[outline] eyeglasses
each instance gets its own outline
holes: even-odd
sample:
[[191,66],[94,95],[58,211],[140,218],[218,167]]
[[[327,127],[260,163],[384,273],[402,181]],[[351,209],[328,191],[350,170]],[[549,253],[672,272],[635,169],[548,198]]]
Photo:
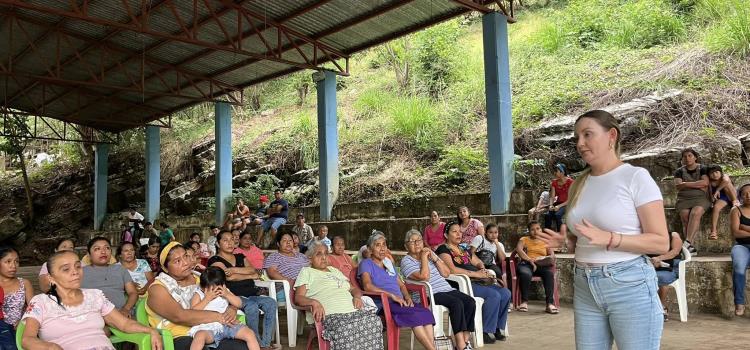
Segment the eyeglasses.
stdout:
[[424,241],[421,239],[417,240],[409,241],[406,243],[409,244],[414,245],[418,243],[422,243]]

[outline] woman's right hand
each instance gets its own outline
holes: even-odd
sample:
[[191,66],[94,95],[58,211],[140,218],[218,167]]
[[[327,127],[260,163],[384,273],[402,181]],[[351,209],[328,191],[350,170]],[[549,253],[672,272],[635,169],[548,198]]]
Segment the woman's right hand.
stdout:
[[559,248],[563,246],[565,241],[566,232],[567,230],[565,225],[562,225],[560,233],[549,229],[544,229],[543,232],[539,233],[537,238],[541,240],[546,244],[548,248]]
[[402,306],[408,306],[406,301],[401,297],[399,296],[394,294],[390,294],[389,296],[391,299],[392,300]]
[[313,316],[316,322],[320,322],[324,319],[325,311],[322,305],[319,301],[315,300],[313,300],[311,305]]

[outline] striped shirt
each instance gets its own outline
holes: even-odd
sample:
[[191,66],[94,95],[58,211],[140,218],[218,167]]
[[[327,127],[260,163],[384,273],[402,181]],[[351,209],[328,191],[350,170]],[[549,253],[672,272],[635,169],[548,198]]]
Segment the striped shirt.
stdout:
[[296,279],[302,268],[310,265],[309,259],[303,254],[295,251],[293,256],[284,255],[277,252],[268,256],[265,261],[263,266],[264,270],[273,267],[277,269],[282,276],[291,279]]

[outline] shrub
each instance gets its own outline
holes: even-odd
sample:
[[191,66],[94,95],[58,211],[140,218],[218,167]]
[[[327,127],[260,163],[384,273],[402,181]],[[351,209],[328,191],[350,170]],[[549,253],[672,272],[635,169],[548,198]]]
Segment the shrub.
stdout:
[[438,163],[438,172],[442,180],[448,184],[455,185],[460,185],[466,182],[470,174],[480,174],[488,172],[488,161],[482,150],[476,149],[468,146],[458,145],[452,145],[445,148]]
[[[243,199],[249,207],[253,208],[255,203],[256,203],[261,195],[268,195],[271,199],[274,190],[281,184],[281,180],[275,176],[270,174],[262,174],[257,177],[256,181],[235,189],[233,191],[232,197],[227,200],[227,206],[232,209],[236,203],[237,199]],[[285,197],[292,205],[292,201]]]
[[418,73],[430,96],[435,97],[441,94],[452,81],[454,68],[453,63],[454,55],[456,55],[456,46],[458,37],[460,32],[459,28],[459,24],[457,20],[452,20],[439,25],[434,26],[416,34],[417,59]]
[[443,133],[438,114],[428,99],[417,97],[408,97],[395,100],[389,109],[391,130],[394,135],[406,144],[414,146],[421,150],[429,150],[442,144],[443,137]]
[[735,54],[740,57],[746,57],[750,52],[750,4],[745,0],[702,0],[699,4],[697,11],[707,13],[714,16],[714,20],[706,30],[705,42],[708,49],[714,52],[719,52]]

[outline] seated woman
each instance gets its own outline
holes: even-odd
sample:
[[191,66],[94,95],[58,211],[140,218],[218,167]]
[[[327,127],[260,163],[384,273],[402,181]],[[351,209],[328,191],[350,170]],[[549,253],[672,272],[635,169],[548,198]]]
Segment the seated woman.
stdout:
[[745,309],[745,296],[746,272],[750,263],[750,184],[745,184],[739,188],[739,196],[741,199],[741,206],[732,208],[730,212],[730,228],[736,242],[731,251],[731,255],[733,271],[732,275],[735,309],[735,313],[738,317],[744,315]]
[[333,239],[333,249],[332,254],[328,255],[328,262],[330,266],[334,267],[340,271],[346,276],[350,276],[351,271],[357,267],[357,265],[349,255],[345,251],[345,242],[342,236],[335,236]]
[[546,306],[545,312],[556,315],[559,311],[554,304],[554,286],[555,284],[552,264],[554,264],[554,253],[552,249],[547,247],[546,243],[536,237],[542,232],[541,225],[537,222],[531,221],[527,226],[530,236],[525,236],[520,238],[516,248],[516,252],[521,262],[517,265],[517,270],[519,277],[519,286],[521,297],[521,303],[518,310],[524,312],[528,311],[528,301],[532,276],[540,276],[544,285]]
[[[46,262],[41,266],[39,274],[39,283],[40,289],[42,293],[46,293],[50,289],[49,279],[49,275],[48,268]],[[71,239],[65,238],[58,241],[55,247],[54,252],[62,251],[66,250],[70,251],[74,251],[75,247],[74,243]]]
[[[434,350],[434,328],[435,321],[431,312],[423,306],[415,307],[409,292],[393,267],[393,263],[385,257],[386,245],[386,238],[380,234],[370,235],[367,243],[370,253],[370,258],[363,260],[358,267],[358,277],[361,281],[361,285],[366,292],[385,293],[389,298],[389,304],[391,315],[396,325],[401,328],[412,328],[415,336],[425,349]],[[373,298],[382,314],[381,298]]]
[[[271,346],[271,340],[277,319],[277,305],[273,298],[259,295],[259,291],[256,287],[254,280],[260,278],[258,271],[253,268],[242,254],[234,254],[234,237],[230,232],[222,231],[217,236],[217,255],[210,258],[208,262],[209,266],[217,267],[224,270],[227,278],[226,286],[231,292],[240,297],[242,304],[242,309],[246,316],[246,323],[259,337],[260,346],[264,348]],[[263,332],[259,333],[260,309],[264,314]]]
[[[187,257],[184,247],[176,242],[170,242],[159,254],[160,263],[163,271],[149,288],[146,309],[150,326],[160,329],[170,330],[174,338],[174,349],[179,350],[189,350],[193,338],[188,336],[189,329],[194,326],[210,322],[218,322],[225,325],[231,325],[236,324],[237,309],[229,306],[224,313],[202,310],[191,310],[191,299],[199,287],[197,277],[192,274],[191,263]],[[246,343],[233,339],[226,339],[219,344],[218,350],[247,350]]]
[[484,236],[485,233],[483,224],[478,219],[472,218],[469,210],[467,206],[463,206],[458,209],[457,214],[457,221],[459,224],[460,230],[462,235],[461,240],[462,246],[468,250],[468,246],[471,242],[477,235]]
[[117,255],[120,260],[119,264],[123,266],[127,270],[138,289],[138,294],[143,296],[146,292],[148,287],[154,280],[154,275],[147,261],[143,259],[136,259],[135,254],[135,247],[133,243],[129,242],[125,242],[117,248]]
[[86,349],[111,350],[115,349],[104,332],[105,323],[124,332],[131,333],[149,333],[151,337],[151,349],[158,350],[163,349],[162,337],[156,330],[142,325],[118,312],[113,312],[116,308],[104,295],[102,291],[95,289],[81,289],[82,267],[77,255],[73,251],[62,250],[53,254],[47,262],[51,287],[47,294],[36,295],[31,301],[29,308],[23,317],[25,326],[21,345],[27,350],[60,349],[72,350],[81,349],[84,343]]
[[727,205],[731,205],[732,207],[740,205],[736,195],[735,188],[729,176],[724,174],[722,168],[718,165],[712,165],[707,168],[707,173],[709,180],[709,192],[708,192],[712,202],[712,212],[711,231],[709,237],[710,240],[718,240],[718,235],[717,228],[719,217],[721,212]]
[[234,249],[234,254],[242,254],[247,260],[254,269],[258,270],[262,269],[263,265],[264,259],[263,251],[256,246],[253,241],[252,233],[248,231],[245,231],[240,234],[239,239],[239,247]]
[[472,349],[470,342],[470,333],[475,331],[474,320],[476,309],[476,304],[474,299],[468,295],[456,290],[444,279],[450,275],[450,270],[445,264],[429,247],[425,247],[422,236],[419,231],[412,229],[406,233],[405,244],[408,254],[401,261],[401,273],[409,279],[420,281],[426,281],[430,283],[434,297],[433,302],[438,305],[444,305],[448,310],[452,329],[455,336],[455,343],[458,349]]
[[150,236],[148,243],[148,248],[142,258],[146,260],[151,268],[155,276],[161,272],[161,267],[159,263],[159,253],[160,247],[159,238],[156,236]]
[[330,342],[330,350],[350,349],[352,344],[356,344],[356,349],[383,349],[382,331],[381,319],[372,313],[363,310],[362,294],[360,290],[349,283],[348,277],[337,269],[328,265],[328,248],[320,241],[311,241],[306,253],[310,260],[312,266],[303,268],[300,272],[294,286],[296,292],[294,301],[298,305],[311,307],[313,311],[307,313],[307,322],[322,321],[325,331],[323,338]]
[[2,312],[4,316],[4,321],[11,326],[16,327],[34,293],[33,288],[29,280],[23,278],[17,277],[17,271],[19,267],[19,256],[16,250],[11,247],[0,247],[0,287],[4,291],[4,295],[2,307]]
[[83,267],[83,275],[81,285],[85,288],[101,290],[104,294],[124,316],[129,316],[138,299],[138,287],[133,281],[129,273],[122,265],[111,263],[112,253],[110,243],[108,239],[104,237],[94,237],[87,244],[88,252],[91,258],[91,265]]
[[309,266],[309,260],[305,255],[294,249],[294,240],[291,233],[280,233],[276,235],[276,243],[278,247],[278,251],[269,255],[266,259],[263,266],[270,278],[276,280],[288,280],[293,287],[294,282],[302,268]]
[[439,245],[443,244],[445,239],[443,234],[445,225],[445,223],[441,221],[440,217],[437,211],[431,211],[430,216],[430,223],[424,229],[424,238],[426,241],[426,246],[430,247],[432,250],[436,249]]
[[678,232],[671,232],[670,244],[670,248],[668,252],[662,255],[656,256],[651,256],[651,262],[654,267],[655,268],[659,286],[658,293],[663,309],[664,315],[664,320],[668,321],[667,294],[669,285],[678,279],[678,268],[682,246],[682,240]]
[[483,298],[484,302],[482,309],[483,328],[484,332],[483,337],[485,343],[491,344],[498,340],[505,340],[507,336],[503,332],[506,326],[509,305],[511,301],[511,294],[509,290],[495,284],[495,274],[490,270],[486,269],[482,262],[474,255],[462,247],[462,234],[459,222],[446,223],[446,243],[437,248],[436,253],[448,267],[451,274],[464,274],[472,278],[472,289],[475,296]]
[[469,246],[470,253],[477,256],[484,264],[486,268],[491,270],[495,273],[496,279],[501,286],[506,287],[505,282],[505,272],[502,268],[502,262],[506,260],[505,247],[499,240],[499,227],[493,223],[488,223],[485,228],[485,236],[475,236]]

